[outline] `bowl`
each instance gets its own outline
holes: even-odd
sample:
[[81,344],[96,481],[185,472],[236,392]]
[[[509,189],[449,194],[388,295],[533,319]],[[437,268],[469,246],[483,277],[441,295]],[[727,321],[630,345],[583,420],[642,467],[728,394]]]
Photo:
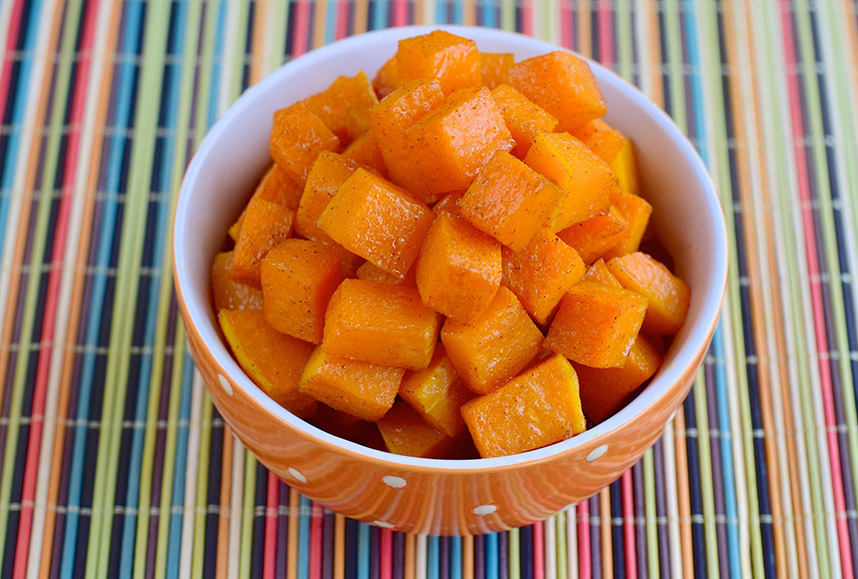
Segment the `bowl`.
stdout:
[[[395,51],[398,40],[440,27],[406,27],[372,32],[346,39],[296,58],[245,92],[209,131],[189,165],[179,194],[173,230],[173,267],[180,310],[186,326],[190,349],[218,411],[247,448],[269,469],[294,489],[324,506],[355,519],[402,531],[448,535],[489,533],[533,523],[593,495],[625,472],[657,439],[688,393],[716,325],[726,285],[727,241],[722,211],[714,187],[698,154],[669,118],[635,88],[598,64],[591,63],[610,110],[605,119],[635,140],[643,190],[654,208],[653,218],[663,243],[674,258],[676,272],[690,284],[692,297],[687,321],[674,340],[658,373],[635,399],[615,415],[586,432],[547,447],[508,457],[465,460],[447,460],[404,457],[364,447],[320,430],[282,408],[261,391],[241,370],[221,337],[211,303],[209,270],[215,253],[221,249],[227,231],[269,162],[268,143],[273,111],[326,88],[338,75],[352,75],[363,69],[371,76]],[[475,40],[482,51],[515,53],[517,61],[559,48],[518,34],[489,29],[450,26],[441,28]]]

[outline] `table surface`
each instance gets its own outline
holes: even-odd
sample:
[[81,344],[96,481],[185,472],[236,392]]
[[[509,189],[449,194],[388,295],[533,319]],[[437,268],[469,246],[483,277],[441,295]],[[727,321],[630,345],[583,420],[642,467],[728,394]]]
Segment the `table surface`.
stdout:
[[[858,23],[855,1],[596,0],[407,2],[230,0],[124,3],[42,0],[3,0],[0,4],[0,255],[0,546],[0,576],[174,577],[211,576],[503,578],[691,576],[852,576],[858,563],[858,420],[856,414],[858,267]],[[475,24],[516,30],[580,51],[613,68],[664,107],[691,139],[709,168],[724,206],[731,248],[731,273],[722,319],[693,391],[657,445],[621,479],[592,499],[533,527],[476,538],[408,536],[350,521],[312,504],[269,475],[237,442],[213,409],[186,349],[170,276],[169,223],[183,169],[207,128],[245,88],[290,58],[343,36],[411,22]]]

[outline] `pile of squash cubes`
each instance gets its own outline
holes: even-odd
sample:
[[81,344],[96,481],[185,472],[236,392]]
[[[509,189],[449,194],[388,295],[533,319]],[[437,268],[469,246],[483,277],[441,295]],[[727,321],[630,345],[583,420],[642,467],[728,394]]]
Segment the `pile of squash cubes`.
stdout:
[[393,453],[436,458],[495,457],[535,449],[569,438],[618,411],[659,368],[667,337],[679,330],[688,310],[689,288],[662,263],[639,250],[653,209],[639,194],[632,143],[601,119],[607,108],[588,63],[562,50],[515,63],[512,54],[480,53],[473,41],[440,31],[401,41],[395,54],[370,82],[364,73],[336,79],[327,90],[275,112],[270,140],[272,164],[229,233],[235,248],[217,255],[212,268],[213,298],[223,333],[240,365],[262,390],[291,412],[336,435]]

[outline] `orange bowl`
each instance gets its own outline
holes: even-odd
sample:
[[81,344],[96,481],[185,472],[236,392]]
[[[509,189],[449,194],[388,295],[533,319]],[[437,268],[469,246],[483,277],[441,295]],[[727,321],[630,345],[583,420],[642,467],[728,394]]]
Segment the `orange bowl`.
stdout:
[[[727,242],[722,210],[711,180],[693,147],[666,115],[629,84],[599,65],[591,63],[609,107],[607,120],[635,140],[643,190],[654,208],[653,218],[678,273],[693,289],[688,321],[675,338],[660,370],[639,396],[612,417],[584,433],[554,445],[508,457],[456,461],[405,457],[367,448],[329,434],[296,417],[269,398],[241,370],[222,339],[212,307],[209,272],[214,255],[222,246],[225,235],[268,163],[268,139],[273,111],[326,88],[338,75],[352,75],[363,69],[372,75],[395,50],[399,39],[430,31],[423,27],[406,27],[362,34],[298,57],[247,91],[210,130],[189,166],[179,196],[173,231],[173,266],[178,298],[192,353],[218,411],[250,451],[271,471],[304,495],[349,517],[403,531],[446,535],[487,533],[525,525],[549,516],[592,495],[621,475],[654,443],[687,394],[713,334],[724,295],[727,271]],[[454,33],[474,39],[482,51],[514,53],[517,60],[556,50],[555,46],[517,34],[482,28],[444,27]]]

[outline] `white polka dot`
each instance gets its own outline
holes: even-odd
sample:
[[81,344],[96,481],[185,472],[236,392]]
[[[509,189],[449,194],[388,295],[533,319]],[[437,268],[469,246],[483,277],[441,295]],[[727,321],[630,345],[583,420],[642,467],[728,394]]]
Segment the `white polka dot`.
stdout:
[[394,476],[383,476],[383,482],[390,487],[395,489],[399,489],[404,488],[407,484],[406,480],[400,477]]
[[223,389],[229,396],[233,396],[233,390],[231,385],[229,381],[224,375],[218,374],[218,380],[220,384]]
[[373,525],[378,527],[387,529],[391,529],[395,528],[395,526],[387,522],[378,520],[372,523]]
[[306,483],[307,479],[302,473],[293,467],[289,467],[287,470],[292,477],[296,480],[302,483]]
[[475,514],[479,516],[483,516],[488,515],[494,513],[497,509],[497,505],[487,504],[485,505],[477,506],[471,511]]
[[602,457],[606,453],[607,449],[607,445],[601,445],[592,450],[587,456],[586,459],[587,462],[591,462],[596,460]]

